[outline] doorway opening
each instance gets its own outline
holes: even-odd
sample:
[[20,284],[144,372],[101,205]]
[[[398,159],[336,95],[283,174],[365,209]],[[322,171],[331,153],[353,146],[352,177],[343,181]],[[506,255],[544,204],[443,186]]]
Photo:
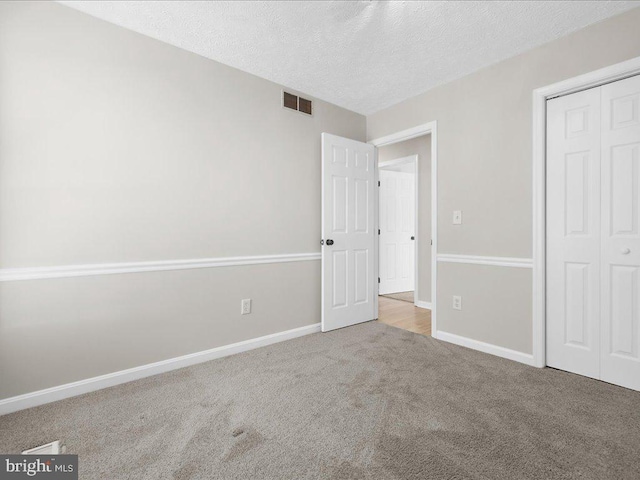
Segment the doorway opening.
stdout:
[[378,209],[379,299],[378,321],[389,325],[425,335],[431,335],[431,177],[431,135],[428,134],[378,147]]
[[[429,333],[437,339],[436,310],[437,194],[437,122],[431,122],[371,140],[368,144],[322,132],[322,173],[321,272],[321,330],[325,332],[380,318],[379,313],[380,299],[399,303],[418,312],[430,314]],[[417,267],[414,304],[378,297],[379,274],[378,149],[417,138],[422,136],[427,145],[425,157],[429,161],[421,160],[419,153],[417,163],[419,218],[415,235]],[[421,219],[426,212],[431,221]],[[426,174],[425,184],[421,179]],[[388,318],[383,311],[382,318]],[[424,242],[426,247],[419,246]]]
[[[416,297],[415,292],[417,262],[415,237],[416,233],[418,206],[416,201],[418,192],[416,171],[418,154],[405,157],[378,162],[379,174],[379,266],[380,272],[379,295],[398,300],[414,303]],[[388,150],[393,147],[386,147],[379,152],[379,159],[389,154]],[[402,148],[401,143],[394,146]]]

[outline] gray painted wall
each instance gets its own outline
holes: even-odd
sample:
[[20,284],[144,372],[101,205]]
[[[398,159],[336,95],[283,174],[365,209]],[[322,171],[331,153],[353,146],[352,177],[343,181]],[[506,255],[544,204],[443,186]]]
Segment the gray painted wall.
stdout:
[[[317,100],[312,118],[280,108],[281,86],[99,20],[63,6],[46,2],[1,2],[0,7],[0,268],[318,252],[320,235],[320,135],[323,131],[364,141],[365,117]],[[0,283],[0,399],[69,382],[319,322],[320,262],[312,262]],[[253,315],[239,316],[241,298],[253,298]]]
[[[632,58],[640,56],[640,9],[635,9],[440,87],[367,117],[367,138],[372,139],[434,120],[438,123],[438,253],[531,258],[532,253],[532,169],[531,165],[532,93],[534,89]],[[438,269],[437,327],[441,330],[527,353],[532,351],[531,271],[507,267],[459,266],[440,262]],[[452,310],[452,294],[463,294],[463,311]],[[452,226],[452,210],[463,210],[463,226]],[[508,292],[509,302],[502,302]]]
[[431,135],[426,135],[387,146],[379,147],[378,152],[378,161],[382,162],[412,155],[418,155],[418,194],[419,208],[418,219],[418,236],[419,246],[418,251],[419,255],[418,262],[418,288],[416,292],[416,299],[425,302],[431,302],[431,191]]

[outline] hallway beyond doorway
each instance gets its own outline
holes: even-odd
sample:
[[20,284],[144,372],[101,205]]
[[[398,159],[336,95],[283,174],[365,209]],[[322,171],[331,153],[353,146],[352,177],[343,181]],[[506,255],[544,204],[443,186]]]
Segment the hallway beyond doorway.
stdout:
[[431,310],[420,308],[406,301],[394,299],[387,296],[379,296],[379,310],[378,321],[391,326],[427,336],[431,336]]

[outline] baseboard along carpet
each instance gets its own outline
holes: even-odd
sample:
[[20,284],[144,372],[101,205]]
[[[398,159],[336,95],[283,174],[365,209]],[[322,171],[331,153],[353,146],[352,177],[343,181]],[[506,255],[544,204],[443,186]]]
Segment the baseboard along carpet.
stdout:
[[12,453],[60,439],[71,453],[78,454],[81,479],[427,479],[640,479],[640,393],[553,369],[538,369],[381,324],[372,322],[332,332],[312,335],[0,417],[0,453]]

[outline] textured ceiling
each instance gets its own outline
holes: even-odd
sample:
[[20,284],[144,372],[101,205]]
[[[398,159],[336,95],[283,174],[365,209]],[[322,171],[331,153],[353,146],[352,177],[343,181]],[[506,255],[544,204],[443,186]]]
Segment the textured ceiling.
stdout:
[[287,2],[265,1],[256,2],[242,1],[60,1],[66,5],[105,20],[363,114],[370,114],[442,84],[639,5],[632,1],[545,1],[509,2],[435,1],[429,2],[327,1]]

